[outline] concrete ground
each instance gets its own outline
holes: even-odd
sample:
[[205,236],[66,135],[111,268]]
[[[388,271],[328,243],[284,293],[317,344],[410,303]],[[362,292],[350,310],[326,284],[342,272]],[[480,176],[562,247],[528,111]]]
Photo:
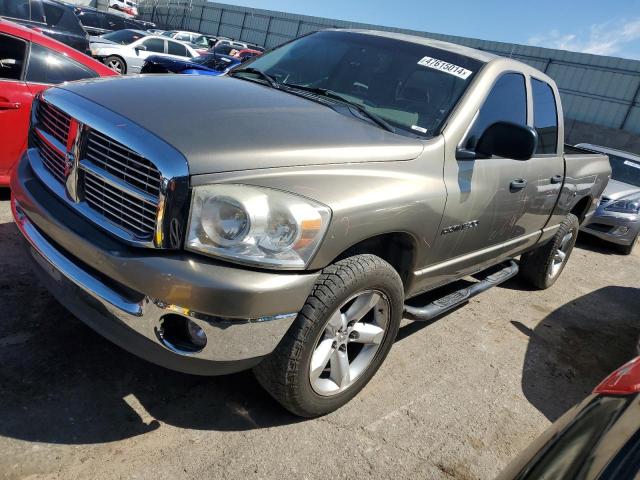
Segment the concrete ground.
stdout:
[[431,324],[405,324],[384,366],[360,395],[343,409],[321,419],[302,421],[291,416],[262,391],[250,373],[214,378],[187,376],[153,366],[112,345],[70,315],[38,285],[30,273],[18,234],[11,222],[6,190],[0,201],[0,477],[40,479],[161,478],[291,478],[491,479],[509,460],[573,404],[585,397],[601,378],[634,355],[635,342],[640,334],[639,247],[630,258],[618,255],[601,242],[582,238],[559,282],[547,292],[532,291],[517,279],[481,295],[465,306]]

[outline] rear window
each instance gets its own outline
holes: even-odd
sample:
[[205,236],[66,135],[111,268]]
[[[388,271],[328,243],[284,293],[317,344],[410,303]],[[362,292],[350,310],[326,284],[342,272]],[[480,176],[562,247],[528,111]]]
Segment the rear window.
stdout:
[[557,152],[558,134],[558,124],[557,111],[554,94],[552,88],[545,82],[532,78],[531,80],[533,101],[534,127],[538,134],[538,145],[536,151],[539,154],[553,154]]

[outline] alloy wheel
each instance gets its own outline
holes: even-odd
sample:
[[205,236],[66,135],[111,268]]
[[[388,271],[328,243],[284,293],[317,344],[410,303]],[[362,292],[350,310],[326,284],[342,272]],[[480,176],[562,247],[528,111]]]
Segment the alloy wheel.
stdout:
[[349,388],[367,369],[372,363],[388,328],[390,316],[390,302],[382,292],[374,290],[366,290],[353,295],[336,310],[332,314],[319,338],[312,354],[309,370],[311,386],[316,393],[323,396],[335,395]]
[[553,258],[550,269],[549,276],[553,278],[559,274],[562,269],[568,255],[572,239],[574,235],[573,231],[568,233],[563,237],[561,242]]

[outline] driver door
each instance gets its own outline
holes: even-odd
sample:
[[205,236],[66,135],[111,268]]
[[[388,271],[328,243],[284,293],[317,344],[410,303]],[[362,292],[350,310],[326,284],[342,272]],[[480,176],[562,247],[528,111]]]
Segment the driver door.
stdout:
[[0,33],[0,143],[2,147],[0,155],[0,178],[7,177],[22,151],[26,146],[26,132],[28,127],[32,94],[24,80],[27,46],[27,42],[15,37]]
[[159,38],[147,38],[138,43],[139,46],[143,46],[144,48],[134,48],[134,56],[130,59],[128,59],[128,71],[132,73],[139,73],[145,61],[149,56],[156,55],[165,55],[166,49],[166,40]]
[[[444,215],[433,251],[434,264],[447,262],[447,267],[441,273],[451,275],[478,269],[485,262],[491,262],[512,250],[521,249],[523,244],[536,241],[540,226],[539,216],[533,214],[527,206],[537,193],[537,177],[532,170],[532,162],[494,156],[486,159],[466,159],[446,158],[444,178],[448,194]],[[502,75],[493,86],[460,144],[471,151],[486,128],[499,120],[524,125],[528,124],[527,82],[523,74],[509,72]]]

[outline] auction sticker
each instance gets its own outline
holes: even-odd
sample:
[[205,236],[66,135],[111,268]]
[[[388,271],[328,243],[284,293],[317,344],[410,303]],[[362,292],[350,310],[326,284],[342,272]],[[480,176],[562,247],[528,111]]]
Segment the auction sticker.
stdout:
[[418,61],[418,64],[426,67],[444,72],[466,80],[473,72],[457,65],[446,62],[427,56]]

